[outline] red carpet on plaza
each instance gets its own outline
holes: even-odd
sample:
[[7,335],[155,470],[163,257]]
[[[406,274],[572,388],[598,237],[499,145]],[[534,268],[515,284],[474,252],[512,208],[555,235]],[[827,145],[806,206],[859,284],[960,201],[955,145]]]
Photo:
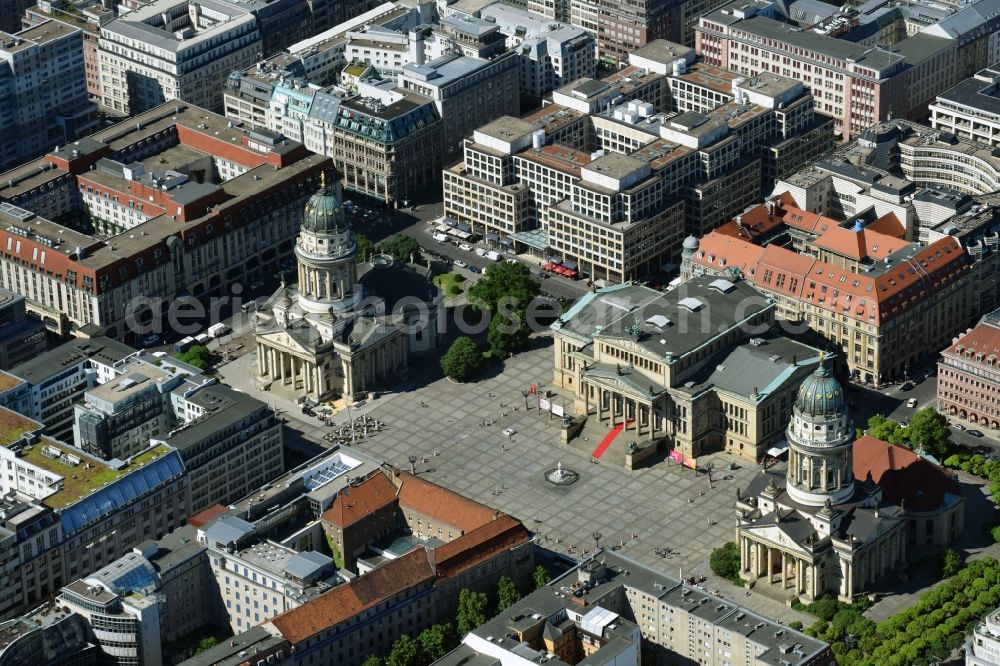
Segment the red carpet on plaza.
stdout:
[[[600,458],[606,451],[616,437],[624,428],[626,424],[619,424],[611,430],[593,452],[592,455],[595,458]],[[629,424],[633,423],[632,419],[628,423]]]

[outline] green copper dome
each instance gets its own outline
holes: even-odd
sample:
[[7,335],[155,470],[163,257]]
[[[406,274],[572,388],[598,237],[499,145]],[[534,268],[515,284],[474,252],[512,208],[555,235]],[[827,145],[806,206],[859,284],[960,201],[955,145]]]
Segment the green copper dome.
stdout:
[[827,365],[825,356],[821,356],[819,365],[812,375],[806,378],[800,387],[795,406],[804,415],[820,416],[837,414],[843,411],[845,403],[842,386],[837,379],[833,377]]
[[319,191],[311,196],[305,207],[302,228],[304,230],[320,233],[338,233],[348,230],[348,225],[340,198],[337,194],[335,188],[327,184],[325,172],[321,174],[321,186]]

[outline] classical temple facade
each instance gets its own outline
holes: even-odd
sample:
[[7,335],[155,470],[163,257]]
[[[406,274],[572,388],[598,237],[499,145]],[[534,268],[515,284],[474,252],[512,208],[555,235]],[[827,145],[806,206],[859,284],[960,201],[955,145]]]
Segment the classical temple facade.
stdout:
[[[294,252],[297,264],[297,284],[280,287],[257,312],[255,324],[259,376],[263,382],[280,382],[304,400],[316,402],[344,397],[350,401],[364,392],[382,389],[407,368],[410,337],[436,339],[437,331],[427,332],[426,327],[436,327],[438,317],[426,315],[441,302],[437,290],[430,287],[414,293],[413,313],[405,309],[389,312],[384,297],[366,293],[363,281],[358,280],[357,246],[354,233],[345,217],[339,183],[328,184],[324,175],[320,191],[309,199]],[[394,270],[392,258],[380,255],[373,258],[370,272]]]
[[905,566],[907,535],[904,506],[885,506],[881,489],[870,477],[860,482],[855,479],[853,462],[855,431],[847,410],[842,387],[822,359],[815,372],[801,384],[786,432],[790,456],[784,476],[764,471],[752,483],[746,494],[736,493],[737,539],[740,548],[741,575],[752,587],[768,586],[781,597],[795,596],[809,602],[830,591],[845,602],[870,589],[877,581]]

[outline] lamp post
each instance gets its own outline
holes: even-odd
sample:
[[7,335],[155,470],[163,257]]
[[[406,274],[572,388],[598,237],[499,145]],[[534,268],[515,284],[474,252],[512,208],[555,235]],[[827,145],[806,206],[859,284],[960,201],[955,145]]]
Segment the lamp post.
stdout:
[[526,390],[522,390],[521,393],[523,397],[524,401],[525,409],[526,412],[528,409],[528,398],[529,392]]
[[595,542],[595,550],[600,549],[600,540],[604,537],[600,531],[596,531],[591,535]]
[[415,475],[415,464],[417,460],[417,456],[412,454],[407,458],[410,464],[411,472],[411,474]]

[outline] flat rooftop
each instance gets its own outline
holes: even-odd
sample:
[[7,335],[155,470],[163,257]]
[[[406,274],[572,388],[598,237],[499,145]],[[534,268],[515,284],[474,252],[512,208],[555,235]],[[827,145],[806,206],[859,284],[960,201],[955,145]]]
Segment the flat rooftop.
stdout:
[[35,45],[39,45],[65,37],[79,31],[79,28],[60,21],[47,21],[38,25],[25,29],[13,34],[0,31],[0,50],[13,53],[24,50]]
[[663,39],[657,39],[647,43],[646,45],[632,52],[635,56],[648,59],[655,62],[669,64],[679,59],[692,60],[695,58],[695,49],[690,47]]
[[529,135],[537,129],[531,122],[522,119],[509,116],[502,116],[491,121],[477,128],[475,132],[503,141],[510,141],[519,137]]
[[[149,449],[133,458],[125,465],[119,469],[112,468],[105,462],[59,442],[42,437],[38,442],[29,448],[24,448],[19,459],[63,477],[62,486],[57,492],[40,501],[51,509],[61,509],[74,503],[106,485],[124,476],[165,455],[171,450],[169,446],[162,445]],[[78,458],[81,462],[72,466],[63,462],[63,455]]]
[[773,306],[745,281],[732,282],[711,276],[699,276],[669,293],[630,283],[610,287],[586,294],[553,324],[553,328],[586,340],[604,336],[619,337],[626,335],[625,328],[633,325],[637,318],[640,324],[640,334],[635,337],[636,343],[655,356],[677,360],[739,324],[744,319]]
[[669,78],[687,82],[694,85],[703,87],[732,96],[732,81],[740,76],[734,72],[703,63],[696,63],[687,68],[684,73]]
[[92,359],[105,365],[112,366],[137,350],[105,336],[87,339],[77,338],[67,342],[11,369],[9,373],[34,385],[38,385],[49,378],[66,370],[71,364],[82,363],[88,359]]
[[115,403],[147,390],[157,382],[169,377],[172,375],[154,366],[143,363],[132,364],[127,373],[114,378],[103,384],[99,385],[88,391],[89,395],[109,403]]

